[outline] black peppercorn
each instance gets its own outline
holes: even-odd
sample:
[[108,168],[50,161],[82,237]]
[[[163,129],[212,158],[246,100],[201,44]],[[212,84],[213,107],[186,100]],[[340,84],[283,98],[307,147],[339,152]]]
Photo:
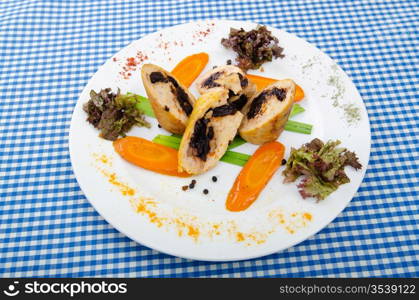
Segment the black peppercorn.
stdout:
[[217,177],[215,176],[213,176],[212,179],[213,182],[217,182]]
[[284,159],[282,159],[281,164],[284,165],[288,162]]
[[192,189],[195,187],[196,181],[197,180],[192,180],[190,184],[189,183],[189,188]]
[[209,192],[208,189],[204,189],[203,192],[206,196]]

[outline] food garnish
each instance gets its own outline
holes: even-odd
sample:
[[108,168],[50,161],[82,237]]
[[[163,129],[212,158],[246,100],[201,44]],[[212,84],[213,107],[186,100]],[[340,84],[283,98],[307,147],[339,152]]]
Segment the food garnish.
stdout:
[[283,171],[284,179],[284,183],[294,182],[300,175],[304,177],[298,186],[300,194],[304,198],[313,197],[319,200],[323,200],[333,192],[341,185],[350,182],[350,180],[344,171],[344,167],[349,165],[357,170],[362,168],[355,153],[347,150],[346,148],[336,148],[341,143],[340,140],[324,142],[317,138],[297,149],[292,148],[290,156],[286,165],[286,169]]
[[229,144],[228,149],[230,150],[240,146],[246,143],[246,141],[238,135],[236,135],[236,136]]
[[194,188],[197,182],[194,178],[189,185],[189,188],[192,189]]
[[290,116],[290,118],[301,113],[305,111],[305,109],[301,106],[298,104],[294,104],[291,111]]
[[259,25],[254,29],[246,32],[243,28],[239,29],[230,28],[229,38],[223,38],[220,43],[227,48],[233,49],[238,55],[236,58],[237,66],[244,70],[253,69],[257,69],[265,62],[272,61],[273,58],[280,58],[284,57],[282,48],[278,46],[278,39],[272,35],[270,31],[264,26]]
[[[144,113],[146,115],[153,118],[156,118],[152,108],[151,105],[150,101],[145,97],[137,95],[135,95],[137,102],[137,108],[141,109]],[[161,126],[159,123],[159,128],[161,128]]]
[[312,128],[313,126],[310,124],[300,122],[291,120],[288,120],[285,126],[284,130],[290,131],[298,133],[307,134],[311,134]]
[[[255,84],[258,91],[262,90],[268,86],[279,80],[275,79],[256,75],[248,74],[246,76],[251,82]],[[298,102],[301,101],[304,97],[304,92],[302,88],[297,84],[295,84],[295,93],[294,102]]]
[[83,109],[88,115],[87,121],[100,131],[100,137],[109,140],[115,140],[120,136],[124,136],[134,125],[139,126],[150,127],[150,124],[144,119],[144,113],[141,108],[137,106],[138,102],[137,97],[139,96],[129,93],[124,95],[120,93],[119,88],[117,93],[112,93],[111,88],[103,89],[98,93],[93,90],[90,91],[90,100],[83,105]]
[[268,86],[276,82],[278,80],[276,79],[270,78],[256,75],[250,74],[246,74],[246,76],[249,80],[255,84],[258,91],[262,90]]
[[192,175],[185,172],[178,172],[177,151],[169,147],[146,140],[138,137],[128,136],[129,137],[120,138],[113,142],[114,149],[121,157],[131,163],[148,170],[167,175],[181,177],[188,177]]
[[296,83],[296,88],[294,102],[298,102],[302,100],[305,96],[304,90],[298,85]]
[[208,63],[209,57],[207,53],[202,52],[192,55],[185,58],[175,66],[171,73],[184,85],[188,88],[199,75]]
[[226,203],[226,208],[231,211],[237,212],[247,209],[257,198],[281,164],[284,155],[285,149],[284,145],[278,142],[269,142],[259,147],[252,156],[241,171],[236,179],[234,184],[229,193]]

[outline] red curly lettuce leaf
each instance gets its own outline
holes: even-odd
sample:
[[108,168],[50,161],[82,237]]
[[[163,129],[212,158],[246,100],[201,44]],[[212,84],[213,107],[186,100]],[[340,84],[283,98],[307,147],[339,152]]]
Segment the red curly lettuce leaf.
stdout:
[[100,137],[109,140],[116,140],[119,136],[123,136],[134,126],[139,126],[150,127],[150,124],[145,120],[144,113],[142,110],[138,108],[138,102],[137,95],[128,93],[127,95],[120,94],[119,89],[117,93],[112,93],[111,89],[107,88],[108,89],[102,89],[98,94],[92,89],[90,93],[90,100],[82,106],[88,116],[86,120],[96,128],[100,130]]
[[236,58],[237,66],[244,70],[253,69],[257,69],[264,63],[270,61],[274,58],[284,58],[283,49],[278,44],[278,39],[264,26],[259,25],[254,29],[246,32],[243,28],[239,29],[231,28],[228,38],[222,38],[221,43],[224,47],[233,49],[238,55]]
[[325,144],[319,139],[314,139],[310,142],[303,145],[298,149],[291,148],[291,153],[286,165],[286,169],[283,172],[285,183],[294,182],[301,176],[303,177],[302,181],[298,184],[299,192],[303,198],[313,197],[319,200],[323,200],[333,192],[341,185],[350,182],[350,180],[344,170],[345,166],[351,166],[357,170],[363,168],[354,152],[349,151],[345,148],[339,148],[340,141],[329,141]]

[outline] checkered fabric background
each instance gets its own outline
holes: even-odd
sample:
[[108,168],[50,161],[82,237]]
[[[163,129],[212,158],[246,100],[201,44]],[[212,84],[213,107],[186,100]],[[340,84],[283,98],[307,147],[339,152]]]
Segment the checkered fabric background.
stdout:
[[[364,277],[375,276],[394,277],[419,276],[418,255],[418,111],[418,51],[419,1],[230,1],[226,0],[212,1],[43,1],[0,1],[0,277],[72,277],[97,276],[122,277],[259,277],[266,276],[299,277]],[[242,262],[214,263],[191,261],[162,254],[133,242],[118,232],[98,215],[82,193],[73,174],[69,157],[68,138],[71,115],[79,94],[89,79],[106,59],[134,40],[162,28],[189,21],[216,18],[253,21],[284,29],[301,37],[314,44],[337,61],[353,80],[361,93],[367,107],[372,129],[372,146],[370,162],[366,176],[355,198],[337,219],[315,236],[288,250],[262,258]]]

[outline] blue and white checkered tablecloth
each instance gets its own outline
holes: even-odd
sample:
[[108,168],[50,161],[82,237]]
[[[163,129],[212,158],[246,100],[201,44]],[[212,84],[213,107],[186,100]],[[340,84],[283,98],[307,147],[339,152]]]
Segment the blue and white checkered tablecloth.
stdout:
[[[418,149],[419,5],[418,1],[385,0],[375,1],[181,1],[175,0],[153,1],[28,1],[0,1],[0,265],[0,277],[40,276],[45,277],[123,276],[160,277],[260,277],[264,276],[317,277],[419,276],[418,209]],[[210,18],[249,20],[281,28],[308,40],[336,60],[354,81],[366,104],[372,128],[372,146],[370,162],[366,176],[355,198],[337,219],[315,236],[288,250],[259,259],[227,263],[215,263],[191,261],[162,254],[137,244],[124,236],[103,220],[88,202],[79,187],[72,171],[68,147],[68,134],[72,111],[79,95],[88,80],[105,60],[131,42],[158,29],[189,21]]]

